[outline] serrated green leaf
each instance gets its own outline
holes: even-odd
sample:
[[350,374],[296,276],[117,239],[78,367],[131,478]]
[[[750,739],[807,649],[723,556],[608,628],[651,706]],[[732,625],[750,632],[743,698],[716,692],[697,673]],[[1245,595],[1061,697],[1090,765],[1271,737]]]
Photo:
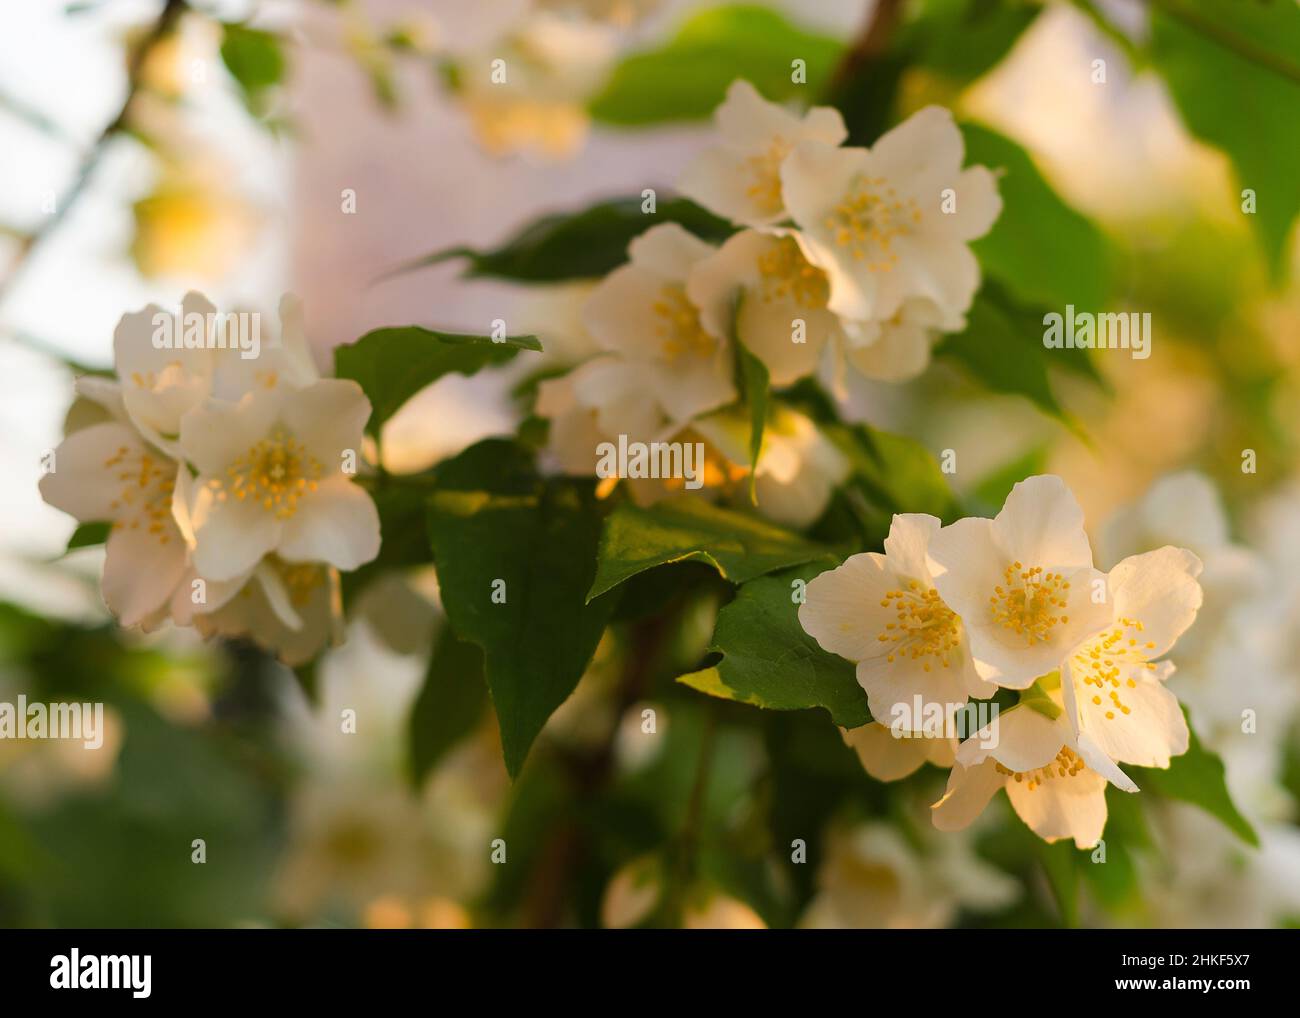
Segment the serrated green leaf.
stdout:
[[738,585],[775,570],[798,565],[828,554],[829,549],[807,541],[797,534],[756,517],[716,506],[694,496],[685,495],[642,508],[628,502],[618,506],[606,519],[599,546],[597,572],[588,597],[596,598],[633,576],[660,565],[689,560],[700,561],[716,569],[726,579]]
[[450,627],[444,627],[436,641],[420,692],[413,704],[409,721],[410,750],[409,765],[412,784],[417,790],[445,753],[472,730],[483,715],[487,702],[483,653],[477,645],[459,639]]
[[[778,102],[820,95],[844,48],[838,40],[799,28],[775,11],[762,6],[738,5],[702,10],[689,18],[670,41],[660,47],[627,56],[615,69],[602,90],[588,106],[594,119],[607,123],[628,126],[707,118],[722,101],[730,84],[739,77],[750,81],[763,96]],[[805,61],[806,84],[793,81],[793,60]]]
[[[590,661],[614,605],[613,595],[587,602],[585,596],[593,580],[602,513],[591,482],[538,477],[529,451],[510,441],[491,438],[438,466],[436,490],[429,499],[428,528],[446,614],[458,637],[478,645],[484,651],[486,678],[498,716],[507,770],[517,776],[533,742],[553,711],[570,695]],[[494,602],[493,591],[504,589],[505,603]]]
[[825,709],[841,727],[854,728],[871,721],[865,692],[857,682],[855,664],[825,651],[803,629],[798,620],[798,605],[792,598],[796,580],[808,580],[832,565],[824,560],[782,574],[760,578],[742,586],[735,600],[719,610],[711,651],[724,655],[715,666],[678,677],[677,681],[708,695],[775,710]]
[[961,128],[965,139],[967,164],[983,164],[999,175],[998,184],[1004,208],[989,234],[971,244],[984,272],[1023,304],[1061,311],[1070,303],[1081,311],[1103,312],[1110,287],[1109,250],[1104,236],[1094,224],[1063,201],[1036,168],[1027,152],[1013,141],[982,125],[964,123]]
[[1186,707],[1184,709],[1190,735],[1189,747],[1186,753],[1173,758],[1169,769],[1130,767],[1124,768],[1143,792],[1151,792],[1196,805],[1217,819],[1250,846],[1259,847],[1259,838],[1250,822],[1239,812],[1227,788],[1224,765],[1217,754],[1203,746],[1196,734]]
[[674,221],[703,240],[718,244],[735,232],[735,227],[686,199],[659,197],[654,212],[642,212],[642,198],[616,199],[600,203],[578,212],[553,214],[538,219],[501,246],[487,251],[462,246],[438,251],[398,267],[390,276],[462,257],[469,262],[465,276],[508,279],[517,282],[540,283],[601,277],[626,261],[629,241],[655,225]]
[[535,336],[514,336],[495,343],[490,337],[445,333],[414,326],[377,329],[367,333],[353,343],[337,347],[334,352],[335,376],[357,381],[371,401],[373,412],[367,424],[367,432],[378,434],[383,424],[419,391],[447,374],[472,374],[485,367],[503,364],[511,359],[521,350],[541,351],[541,345]]

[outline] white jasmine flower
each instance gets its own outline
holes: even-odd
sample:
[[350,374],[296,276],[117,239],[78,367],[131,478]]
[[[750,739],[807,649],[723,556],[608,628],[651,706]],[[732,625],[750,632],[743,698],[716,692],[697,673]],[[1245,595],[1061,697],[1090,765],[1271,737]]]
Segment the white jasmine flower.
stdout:
[[[775,521],[793,527],[808,527],[824,513],[835,487],[849,474],[849,463],[841,451],[819,430],[810,418],[780,405],[773,410],[765,428],[757,462],[754,492],[759,513]],[[747,476],[751,425],[748,414],[726,411],[695,420],[685,434],[702,438],[706,443],[706,485],[714,473],[735,483]],[[730,497],[748,499],[747,485],[731,483]],[[716,463],[717,471],[708,471],[709,464]]]
[[1077,647],[1065,660],[1062,676],[1066,714],[1077,736],[1089,735],[1093,743],[1113,761],[1148,767],[1169,767],[1170,758],[1187,751],[1189,734],[1178,700],[1163,684],[1174,669],[1169,661],[1158,661],[1193,622],[1203,597],[1197,580],[1202,562],[1186,550],[1168,547],[1125,559],[1107,574],[1108,599],[1112,607],[1112,624]]
[[957,739],[949,737],[929,737],[922,735],[911,737],[896,737],[888,724],[874,721],[854,729],[841,729],[843,740],[856,754],[867,773],[878,780],[888,782],[899,780],[915,772],[927,762],[942,768],[950,768],[954,765]]
[[[150,443],[179,459],[178,439],[181,416],[210,396],[236,400],[250,389],[306,385],[319,377],[303,334],[300,302],[288,295],[280,302],[281,331],[278,343],[262,342],[254,357],[245,357],[242,349],[216,347],[216,308],[200,293],[190,292],[182,299],[180,315],[152,304],[137,312],[125,314],[114,331],[114,364],[121,383],[121,398],[130,421]],[[172,345],[160,345],[154,341],[159,334],[171,340]]]
[[350,571],[375,557],[380,544],[379,521],[373,501],[343,470],[350,461],[355,468],[371,406],[363,391],[351,380],[325,379],[298,390],[271,389],[251,392],[237,403],[210,400],[186,413],[181,422],[180,447],[198,472],[187,509],[194,535],[193,562],[200,575],[213,580],[228,580],[251,571],[262,557],[275,552],[288,563],[315,562]]
[[965,518],[941,529],[930,541],[928,551],[938,594],[963,620],[978,675],[1003,687],[1026,689],[1036,678],[1059,668],[1067,653],[1112,621],[1110,607],[1105,598],[1105,577],[1094,568],[1081,508],[1059,476],[1042,475],[1017,483],[995,519]]
[[219,594],[209,593],[206,605],[194,606],[191,622],[206,638],[217,634],[238,637],[248,637],[292,667],[311,660],[330,643],[336,643],[341,611],[338,572],[332,568],[315,563],[289,563],[275,556],[266,556],[256,567],[247,581]]
[[[995,732],[992,723],[961,744],[944,796],[931,808],[935,827],[946,831],[963,829],[977,818],[998,790],[1005,788],[1014,810],[1024,823],[1049,843],[1070,836],[1079,848],[1092,848],[1100,838],[1107,818],[1105,790],[1108,781],[1127,792],[1137,792],[1137,786],[1084,737],[1076,738],[1062,711],[1053,719],[1024,703],[1000,713]],[[1059,712],[1062,693],[1059,688],[1047,692]]]
[[968,839],[934,836],[919,851],[895,827],[872,821],[847,830],[833,830],[817,878],[818,891],[800,920],[799,927],[847,929],[860,928],[940,928],[951,924],[962,906],[987,911],[1010,904],[1020,891],[1015,880],[975,856]]
[[[846,319],[866,321],[894,316],[907,296],[925,297],[949,312],[965,313],[979,284],[979,266],[967,243],[986,233],[1002,210],[993,175],[984,167],[961,168],[964,142],[948,110],[928,106],[882,136],[872,148],[837,148],[823,142],[805,141],[798,145],[781,166],[783,203],[802,235],[809,257],[827,272],[830,282],[829,307]],[[944,210],[947,198],[955,202],[950,213]]]
[[[171,598],[186,568],[186,543],[171,513],[180,464],[146,442],[124,419],[109,419],[74,431],[55,449],[53,470],[41,479],[39,486],[43,499],[83,523],[110,522],[102,586],[105,602],[123,626],[142,625]],[[79,386],[98,402],[120,408],[120,389],[104,379]]]
[[770,225],[788,217],[783,203],[780,171],[783,162],[800,142],[811,141],[836,147],[848,136],[839,112],[827,107],[816,107],[801,116],[762,98],[750,82],[736,79],[729,88],[724,102],[714,112],[721,143],[702,152],[683,174],[678,184],[681,192],[703,206],[738,223],[753,226]]
[[[806,601],[799,609],[799,622],[823,649],[857,663],[857,680],[867,693],[871,714],[883,722],[894,717],[896,704],[911,710],[914,696],[921,696],[923,704],[964,704],[970,696],[989,697],[996,689],[977,674],[962,618],[949,607],[936,588],[927,559],[927,549],[942,526],[937,518],[923,514],[896,514],[882,553],[863,553],[849,557],[841,566],[820,574],[806,585]],[[920,731],[921,717],[907,731]]]
[[629,244],[629,263],[609,273],[596,288],[586,306],[584,318],[588,330],[604,348],[621,355],[639,368],[642,385],[659,403],[669,417],[682,425],[696,416],[735,400],[731,344],[703,328],[698,310],[685,292],[691,266],[715,250],[675,223],[666,223],[651,228]]

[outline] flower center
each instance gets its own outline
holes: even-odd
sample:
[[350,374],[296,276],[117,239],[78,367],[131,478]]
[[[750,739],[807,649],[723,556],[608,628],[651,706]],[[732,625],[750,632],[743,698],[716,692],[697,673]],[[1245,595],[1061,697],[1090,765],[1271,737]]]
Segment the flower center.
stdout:
[[810,309],[821,309],[826,307],[829,296],[829,283],[825,272],[809,263],[793,238],[783,236],[759,256],[757,264],[761,277],[762,300],[769,303],[775,300],[794,300],[797,304]]
[[277,562],[277,570],[288,591],[291,603],[296,607],[300,608],[306,605],[315,591],[325,584],[325,571],[321,567],[311,563],[294,564],[282,562]]
[[282,429],[277,428],[272,435],[257,442],[227,468],[225,480],[214,478],[207,483],[214,490],[219,501],[225,501],[230,494],[240,501],[253,500],[283,520],[295,515],[300,497],[317,490],[323,466],[307,453],[305,446]]
[[746,157],[745,164],[754,181],[746,188],[746,193],[763,215],[775,215],[783,209],[783,202],[779,172],[781,164],[792,149],[792,145],[784,139],[778,136],[773,138],[766,150],[759,154]]
[[1144,643],[1138,638],[1145,628],[1140,620],[1121,618],[1114,628],[1092,639],[1073,659],[1073,670],[1085,686],[1094,687],[1098,691],[1090,697],[1095,706],[1108,705],[1104,715],[1107,720],[1115,720],[1116,714],[1127,715],[1132,711],[1121,699],[1123,689],[1136,688],[1136,679],[1121,677],[1121,666],[1125,664],[1141,664],[1153,671],[1156,665],[1147,661],[1147,652],[1155,648],[1155,643],[1148,641]]
[[1025,567],[1018,561],[1007,567],[1004,573],[1004,585],[995,586],[993,595],[989,598],[993,619],[1005,628],[1025,637],[1029,646],[1050,640],[1054,626],[1068,623],[1068,616],[1056,612],[1066,607],[1070,584],[1058,573],[1044,573],[1041,567]]
[[663,352],[671,362],[685,355],[706,356],[712,352],[716,340],[701,326],[697,309],[691,304],[683,288],[674,284],[667,284],[661,288],[658,300],[653,303],[652,309],[658,321],[655,326],[656,334],[661,337]]
[[[895,611],[895,621],[887,624],[877,638],[879,642],[891,644],[886,660],[892,664],[900,653],[914,660],[936,658],[944,669],[950,667],[950,656],[958,647],[961,635],[960,618],[941,600],[935,588],[922,589],[919,582],[912,580],[906,588],[888,591],[880,603],[881,607]],[[927,672],[931,670],[931,661],[923,660],[922,667]]]
[[870,272],[891,271],[899,257],[889,249],[895,238],[911,233],[913,226],[921,221],[921,212],[912,198],[900,198],[884,179],[858,176],[849,191],[824,219],[824,224],[837,245],[847,249],[854,260],[863,261],[873,255],[867,266]]
[[104,462],[105,468],[116,472],[115,480],[121,484],[118,497],[109,504],[115,516],[114,526],[137,530],[143,527],[163,545],[169,542],[174,527],[171,514],[171,507],[175,478],[175,465],[146,451],[133,452],[126,446],[120,446],[117,451]]
[[1043,767],[1030,771],[1014,772],[1000,763],[995,763],[997,771],[1002,775],[1013,778],[1017,783],[1027,783],[1027,789],[1031,792],[1048,780],[1070,778],[1076,776],[1086,768],[1083,760],[1070,748],[1063,746],[1053,761]]

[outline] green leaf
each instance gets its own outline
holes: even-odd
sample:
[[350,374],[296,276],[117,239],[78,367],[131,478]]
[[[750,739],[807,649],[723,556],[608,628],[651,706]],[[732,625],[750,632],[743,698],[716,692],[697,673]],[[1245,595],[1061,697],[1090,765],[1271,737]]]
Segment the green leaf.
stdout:
[[223,62],[240,87],[251,110],[258,113],[267,90],[281,83],[285,70],[285,62],[279,39],[272,33],[238,24],[228,23],[223,25],[223,36],[220,51]]
[[1043,178],[1024,149],[1007,138],[981,125],[966,123],[961,126],[966,140],[966,163],[985,165],[1000,175],[998,183],[1004,206],[990,233],[971,245],[986,275],[993,278],[1022,303],[1063,312],[1068,303],[1081,311],[1098,312],[1104,310],[1110,287],[1109,250],[1104,236],[1091,221],[1066,204]]
[[1190,734],[1189,748],[1185,754],[1173,758],[1168,769],[1130,767],[1124,768],[1141,789],[1198,806],[1219,820],[1250,846],[1259,847],[1260,841],[1250,822],[1237,810],[1226,785],[1224,765],[1218,755],[1201,744],[1196,734],[1187,711],[1184,707]]
[[1046,413],[1077,430],[1077,426],[1060,404],[1051,386],[1048,373],[1049,355],[1062,365],[1069,359],[1087,356],[1088,350],[1049,349],[1043,345],[1043,324],[998,301],[991,286],[986,286],[976,298],[967,316],[967,328],[961,333],[945,337],[936,348],[936,355],[950,357],[959,362],[973,378],[995,392],[1017,395],[1027,398]]
[[107,522],[93,522],[79,524],[67,542],[66,550],[70,551],[79,548],[104,544],[107,540],[111,529],[111,524]]
[[521,349],[541,351],[540,342],[533,336],[508,337],[499,343],[486,336],[443,333],[415,326],[376,329],[367,333],[353,343],[337,347],[334,352],[335,376],[358,382],[372,403],[373,412],[367,424],[367,432],[378,434],[383,424],[418,392],[447,374],[472,374],[485,367],[503,364],[513,358]]
[[792,598],[798,580],[808,580],[833,564],[824,560],[779,575],[760,578],[742,586],[735,600],[719,610],[711,651],[724,655],[715,666],[678,677],[677,681],[708,695],[775,710],[826,709],[836,724],[849,729],[871,721],[865,692],[857,682],[854,663],[824,651],[801,627],[797,614],[799,606]]
[[915,54],[914,63],[942,76],[954,85],[963,86],[979,78],[1003,59],[1043,8],[1036,0],[922,0],[916,18],[900,32],[900,44]]
[[1045,443],[1037,445],[980,478],[970,493],[983,510],[990,510],[980,515],[994,515],[999,511],[1015,484],[1027,477],[1048,472],[1047,468],[1050,446]]
[[952,492],[933,454],[920,442],[912,438],[872,428],[864,424],[852,425],[826,424],[822,429],[849,458],[852,473],[851,480],[880,508],[890,514],[898,512],[927,513],[949,522],[957,517],[957,508]]
[[[478,645],[484,651],[486,678],[498,716],[507,770],[517,776],[533,742],[553,711],[570,695],[590,661],[614,604],[613,596],[585,600],[594,575],[602,513],[591,482],[538,477],[529,451],[507,440],[491,439],[479,443],[436,468],[437,486],[429,501],[428,527],[445,611],[458,638]],[[493,593],[503,591],[504,603],[494,602]]]
[[1239,188],[1254,190],[1257,204],[1252,219],[1277,282],[1284,278],[1287,237],[1300,209],[1300,133],[1295,129],[1300,102],[1300,8],[1294,3],[1244,2],[1218,5],[1164,0],[1151,10],[1150,61],[1163,76],[1190,132],[1227,153],[1237,172]]
[[828,553],[828,549],[809,542],[798,535],[756,517],[721,508],[696,497],[685,495],[642,508],[628,502],[618,506],[607,518],[600,541],[596,576],[588,596],[595,599],[636,574],[669,563],[693,560],[706,563],[731,582],[741,584],[775,570],[805,563]]
[[491,250],[479,250],[462,246],[438,251],[398,267],[389,276],[459,258],[468,259],[467,276],[500,278],[521,282],[538,283],[601,277],[626,261],[629,241],[653,226],[673,221],[702,239],[717,244],[735,232],[735,227],[684,198],[657,200],[655,212],[642,212],[642,198],[608,200],[576,213],[553,214],[538,219],[501,246]]
[[1062,925],[1073,929],[1079,925],[1079,907],[1078,903],[1079,875],[1076,858],[1079,854],[1072,840],[1063,840],[1050,844],[1042,841],[1034,835],[1034,850],[1047,878],[1048,883],[1061,914]]
[[487,688],[485,683],[483,653],[478,646],[458,639],[450,627],[444,627],[439,635],[428,666],[422,688],[413,705],[409,721],[410,743],[410,775],[413,786],[418,789],[445,753],[476,726],[487,706]]
[[[722,101],[730,84],[739,77],[750,81],[763,96],[777,102],[819,95],[840,57],[843,45],[833,38],[803,30],[775,11],[761,6],[740,5],[703,10],[689,18],[670,41],[660,47],[627,56],[614,70],[603,90],[592,101],[589,108],[594,119],[611,124],[630,126],[707,118]],[[806,84],[793,81],[793,60],[805,60]]]

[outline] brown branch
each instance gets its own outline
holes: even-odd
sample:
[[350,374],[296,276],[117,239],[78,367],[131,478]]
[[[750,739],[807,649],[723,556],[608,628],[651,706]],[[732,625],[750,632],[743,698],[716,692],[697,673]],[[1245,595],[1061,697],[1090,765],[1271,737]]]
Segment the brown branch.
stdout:
[[854,77],[862,67],[872,62],[886,52],[894,29],[899,19],[905,0],[877,0],[871,14],[859,35],[842,58],[832,78],[831,91],[837,90]]
[[0,282],[0,302],[4,298],[38,246],[55,231],[86,188],[110,143],[127,124],[132,103],[139,90],[142,70],[150,53],[157,44],[170,33],[187,4],[187,0],[166,0],[163,9],[147,34],[130,54],[127,69],[127,91],[119,111],[101,131],[82,163],[71,187],[59,200],[53,211],[42,225],[23,239],[7,274]]

